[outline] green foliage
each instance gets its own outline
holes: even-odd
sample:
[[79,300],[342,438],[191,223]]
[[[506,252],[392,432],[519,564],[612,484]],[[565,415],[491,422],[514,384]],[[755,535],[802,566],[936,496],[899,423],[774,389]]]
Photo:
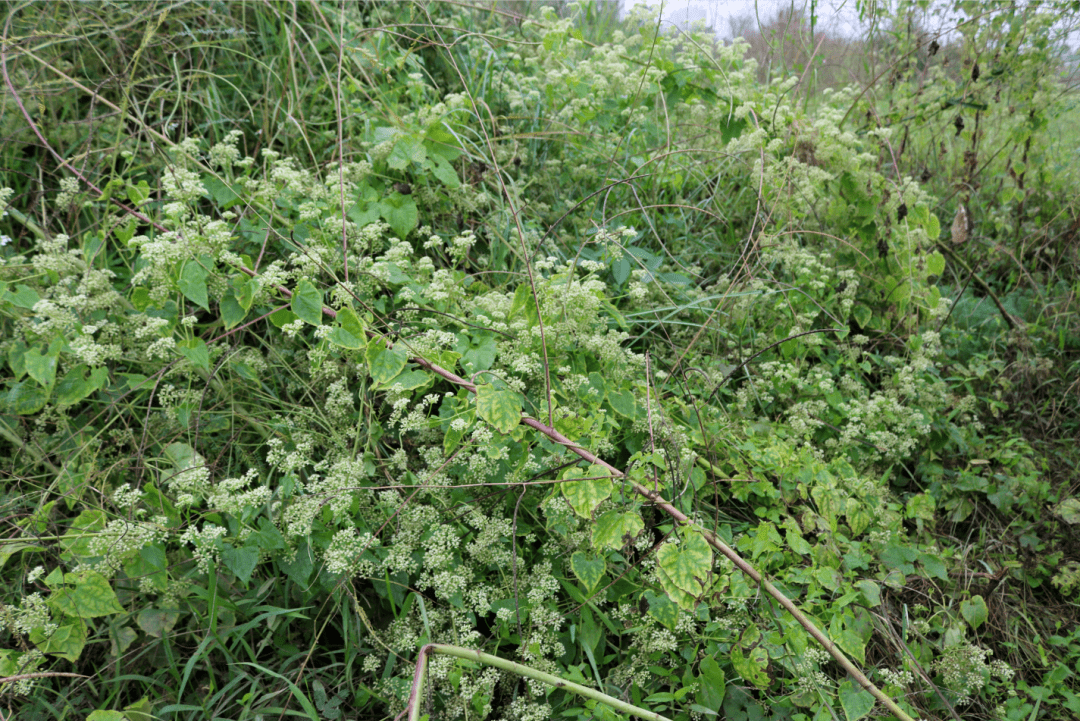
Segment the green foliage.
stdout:
[[[913,716],[980,715],[1032,720],[1077,712],[1075,619],[1044,612],[1080,587],[1073,547],[1076,412],[1059,398],[1076,384],[1075,263],[1065,251],[1072,168],[1052,165],[1048,130],[1065,111],[1061,84],[1039,68],[1053,56],[1045,16],[1012,10],[963,24],[955,52],[983,62],[983,82],[924,57],[916,35],[892,32],[889,52],[916,54],[871,93],[844,88],[801,102],[795,77],[763,82],[744,42],[718,46],[706,32],[669,36],[643,15],[619,22],[599,6],[541,8],[526,17],[451,4],[229,5],[73,7],[82,37],[34,3],[11,12],[19,36],[56,38],[32,47],[5,40],[10,83],[0,124],[5,134],[0,254],[0,452],[9,531],[0,547],[0,676],[56,671],[95,676],[93,683],[43,676],[5,686],[20,714],[106,718],[394,717],[405,708],[418,649],[437,642],[499,654],[674,718],[862,719],[877,713],[872,696],[837,670],[803,627],[705,539],[704,528],[741,552]],[[618,718],[611,708],[459,659],[432,659],[428,713],[441,718]],[[977,230],[959,251],[945,229],[958,201],[969,204]],[[944,139],[938,126],[962,115],[984,130]],[[106,58],[132,59],[119,80]],[[37,146],[32,122],[56,157]]]

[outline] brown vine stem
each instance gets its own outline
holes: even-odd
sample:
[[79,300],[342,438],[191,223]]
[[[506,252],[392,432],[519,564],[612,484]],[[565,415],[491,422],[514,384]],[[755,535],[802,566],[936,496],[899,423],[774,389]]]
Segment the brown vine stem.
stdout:
[[[696,528],[711,546],[727,558],[778,602],[833,658],[859,685],[881,703],[900,721],[915,721],[894,700],[878,688],[839,648],[825,633],[782,592],[747,561],[712,532],[692,520],[658,493],[629,479],[625,473],[542,422],[523,413],[521,422],[545,435],[552,441],[567,448],[584,460],[607,469],[616,478],[627,480],[637,494],[665,512],[679,523]],[[465,379],[421,357],[410,357],[409,360],[454,384],[475,393],[477,387]],[[323,315],[336,318],[337,312],[324,306]],[[241,265],[240,270],[254,278],[255,272]],[[278,285],[276,289],[291,298],[292,292]],[[372,331],[368,332],[373,336],[378,336]]]
[[[839,665],[901,721],[915,721],[887,695],[875,686],[863,672],[789,599],[750,564],[712,532],[696,523],[652,490],[631,481],[631,485],[636,493],[651,502],[681,524],[695,526],[709,543],[766,591],[800,623],[812,637],[820,643]],[[626,478],[626,474],[561,434],[552,427],[524,414],[522,422],[547,436],[551,440],[566,447],[583,459],[606,468],[617,478]],[[422,357],[409,357],[410,361],[475,394],[476,385]],[[137,211],[111,198],[119,208],[162,231],[166,230]],[[324,305],[322,311],[327,317],[336,318],[338,312]],[[274,288],[288,298],[292,298],[292,292],[279,284]],[[258,276],[257,272],[240,265],[239,270],[253,278]],[[62,158],[61,163],[70,166]],[[386,347],[392,347],[388,339]],[[379,334],[369,331],[374,336]]]
[[[750,564],[712,532],[691,520],[657,493],[631,480],[630,484],[638,495],[648,500],[681,524],[696,527],[708,543],[757,583],[797,620],[806,630],[862,688],[870,693],[901,721],[915,721],[904,711],[887,695],[875,686],[863,672],[849,660],[830,638],[815,625],[797,606]],[[617,478],[629,480],[626,474],[564,436],[552,427],[524,414],[522,422],[547,436],[551,440],[566,447],[583,459],[607,469]],[[64,166],[77,175],[100,196],[105,195],[47,143],[17,94],[8,73],[6,47],[0,47],[0,74],[13,95],[18,107],[45,148]],[[423,358],[412,356],[411,361],[456,385],[475,393],[477,387],[465,379]],[[163,233],[166,229],[143,214],[112,197],[110,201],[120,209]],[[95,93],[84,88],[72,78],[56,71],[74,85],[97,97]],[[279,285],[274,288],[288,298],[292,298],[292,292]],[[255,271],[240,265],[239,270],[252,277],[258,277]],[[336,319],[337,313],[331,308],[323,307],[323,314]],[[161,137],[171,145],[171,140]]]

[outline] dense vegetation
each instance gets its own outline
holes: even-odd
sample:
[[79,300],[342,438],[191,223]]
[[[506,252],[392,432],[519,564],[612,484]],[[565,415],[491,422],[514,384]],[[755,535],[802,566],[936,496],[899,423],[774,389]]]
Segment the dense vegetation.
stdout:
[[[1063,42],[1075,3],[1029,6],[956,0],[952,25],[932,29],[926,4],[899,2],[871,17],[860,41],[824,34],[815,15],[788,14],[726,45],[705,29],[675,33],[643,13],[619,20],[612,7],[451,2],[12,3],[4,6],[0,119],[0,505],[0,703],[17,719],[394,719],[616,719],[647,712],[671,719],[1062,719],[1080,716],[1080,303],[1080,207],[1075,62]],[[581,685],[584,696],[545,681],[544,673]]]

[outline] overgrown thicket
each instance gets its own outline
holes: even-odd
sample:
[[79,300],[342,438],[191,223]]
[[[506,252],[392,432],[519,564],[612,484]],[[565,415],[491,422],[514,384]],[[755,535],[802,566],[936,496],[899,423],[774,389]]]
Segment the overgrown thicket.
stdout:
[[[1077,497],[1080,376],[1076,99],[1059,33],[1067,2],[1044,8],[957,1],[960,24],[931,31],[927,7],[901,2],[877,18],[867,39],[784,47],[786,33],[756,36],[777,61],[763,70],[742,40],[724,46],[708,32],[670,33],[645,14],[617,20],[610,6],[440,3],[27,3],[6,5],[0,63],[0,325],[0,503],[0,702],[18,719],[380,718],[620,719],[629,709],[673,719],[1059,719],[1080,715],[1080,501]],[[431,655],[422,692],[410,698],[418,652],[431,642],[477,650],[587,687],[583,697],[475,656]]]

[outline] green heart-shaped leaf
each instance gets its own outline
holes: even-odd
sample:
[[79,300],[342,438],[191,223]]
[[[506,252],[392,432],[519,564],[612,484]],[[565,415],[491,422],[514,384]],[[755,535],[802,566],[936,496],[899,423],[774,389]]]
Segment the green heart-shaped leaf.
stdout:
[[612,407],[618,414],[631,419],[635,418],[637,413],[637,407],[634,395],[631,391],[616,391],[612,390],[607,395],[607,399]]
[[322,309],[323,293],[307,279],[301,279],[297,285],[292,298],[290,307],[297,317],[312,325],[320,325],[322,321]]
[[331,330],[327,337],[332,344],[345,348],[353,350],[357,350],[364,346],[362,341],[352,333],[340,327],[336,327]]
[[101,617],[123,612],[123,608],[120,604],[116,594],[105,577],[98,572],[90,571],[83,575],[65,574],[65,583],[73,583],[75,588],[64,588],[57,591],[50,597],[50,602],[67,615],[83,618]]
[[670,630],[674,631],[678,621],[679,607],[667,594],[655,594],[650,590],[646,590],[643,595],[649,605],[648,614],[654,618]]
[[366,358],[368,362],[371,376],[374,381],[379,384],[384,384],[396,377],[403,369],[407,360],[407,353],[402,344],[398,344],[391,348],[386,348],[386,339],[378,337],[369,342],[366,353]]
[[587,519],[591,519],[593,513],[602,501],[611,496],[612,486],[608,471],[602,467],[593,465],[586,472],[579,468],[571,468],[564,472],[563,479],[584,478],[588,480],[570,481],[560,484],[562,492],[578,515]]
[[479,416],[503,433],[508,433],[518,426],[521,420],[522,400],[519,394],[510,390],[498,390],[491,384],[477,385],[477,412]]
[[970,599],[961,602],[960,606],[961,614],[973,629],[976,630],[988,620],[988,608],[984,598],[980,595],[976,595]]
[[622,548],[627,539],[631,539],[643,530],[644,524],[640,515],[637,511],[624,512],[609,510],[600,516],[594,524],[592,538],[594,548],[615,550]]
[[676,545],[669,542],[663,544],[658,551],[657,558],[660,566],[674,584],[682,591],[696,597],[701,595],[712,572],[713,558],[712,550],[700,533],[692,531],[685,533],[681,543]]
[[849,721],[857,721],[865,717],[873,710],[875,703],[874,697],[867,691],[858,687],[849,680],[845,680],[840,686],[839,693],[841,704]]
[[[209,312],[209,306],[206,280],[208,271],[198,261],[192,260],[184,264],[178,283],[178,287],[184,296]],[[201,260],[213,262],[204,256]]]
[[226,329],[232,329],[242,321],[246,315],[246,310],[237,299],[234,292],[230,289],[219,304],[222,320]]
[[587,592],[591,593],[599,583],[603,576],[606,569],[605,560],[601,557],[594,557],[581,552],[575,552],[571,559],[571,566],[574,573],[583,584]]
[[386,384],[388,388],[398,390],[409,391],[426,386],[432,380],[433,376],[425,371],[419,370],[408,370],[401,373]]

